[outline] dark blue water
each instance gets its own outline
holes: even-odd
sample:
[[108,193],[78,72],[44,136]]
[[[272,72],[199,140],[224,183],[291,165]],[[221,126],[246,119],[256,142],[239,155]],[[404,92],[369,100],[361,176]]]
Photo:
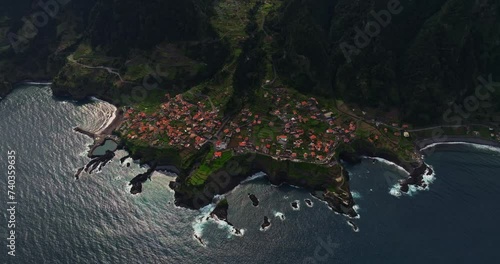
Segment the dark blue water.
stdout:
[[[392,167],[379,162],[374,164],[369,160],[350,168],[352,189],[355,193],[361,217],[354,220],[360,231],[354,232],[344,217],[336,214],[302,190],[286,186],[275,188],[262,179],[243,184],[227,196],[230,204],[229,220],[237,227],[245,230],[243,237],[233,236],[227,226],[210,221],[199,221],[210,208],[200,212],[174,207],[172,194],[167,185],[172,178],[156,172],[152,181],[145,184],[143,194],[136,196],[129,195],[127,182],[137,174],[146,170],[135,164],[129,168],[120,165],[117,159],[127,153],[121,152],[100,174],[84,175],[76,182],[73,173],[89,160],[84,156],[91,140],[72,131],[74,125],[99,130],[114,110],[107,103],[96,102],[82,106],[52,100],[49,88],[32,88],[17,89],[0,103],[0,176],[0,207],[2,211],[0,222],[1,248],[0,263],[467,263],[498,262],[500,239],[500,152],[471,146],[442,146],[425,161],[435,169],[435,179],[429,190],[419,191],[412,196],[395,197],[389,194],[392,179],[405,176]],[[17,224],[16,257],[7,256],[6,153],[8,149],[16,150],[18,163],[16,184],[18,207],[16,218]],[[269,216],[272,226],[266,231],[259,231],[264,216]],[[248,191],[256,194],[260,201],[259,207],[255,208],[247,196]],[[293,200],[300,200],[300,210],[294,211],[290,205]],[[306,206],[303,199],[312,199],[314,203],[312,209]],[[198,233],[206,245],[202,246],[192,235]],[[286,217],[281,221],[280,213]]]

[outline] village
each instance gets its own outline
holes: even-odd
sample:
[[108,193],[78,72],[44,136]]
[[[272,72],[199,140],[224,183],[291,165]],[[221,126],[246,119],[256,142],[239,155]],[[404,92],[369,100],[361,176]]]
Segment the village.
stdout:
[[158,110],[148,114],[143,111],[139,111],[129,108],[125,112],[124,117],[126,122],[122,125],[121,130],[126,131],[126,138],[132,140],[136,139],[148,142],[153,146],[163,147],[192,148],[199,149],[211,139],[221,125],[221,120],[218,118],[219,114],[217,109],[211,108],[203,102],[197,102],[195,105],[184,100],[181,94],[171,97],[167,94],[165,103],[161,104]]
[[[165,100],[158,109],[148,113],[130,108],[126,109],[124,117],[125,121],[121,128],[127,139],[148,142],[150,146],[163,147],[173,147],[181,149],[199,149],[205,144],[213,144],[214,148],[212,159],[222,158],[224,152],[230,151],[232,155],[248,153],[252,152],[270,156],[275,159],[284,160],[304,161],[320,164],[329,164],[335,154],[336,147],[341,143],[348,143],[357,137],[358,128],[355,120],[342,116],[329,110],[320,108],[318,101],[315,97],[296,99],[288,93],[286,89],[277,89],[272,91],[268,91],[262,96],[267,107],[256,106],[252,109],[244,108],[236,115],[229,118],[223,118],[219,109],[203,100],[194,103],[186,101],[181,94],[172,97],[167,93]],[[380,138],[377,134],[369,135],[368,140],[374,142]]]
[[[387,124],[362,119],[355,115],[341,111],[334,107],[322,107],[315,97],[298,96],[290,89],[265,89],[259,96],[259,102],[245,107],[232,116],[226,116],[204,96],[190,96],[187,101],[181,93],[174,96],[166,94],[163,102],[156,108],[142,111],[132,108],[125,109],[124,122],[119,129],[126,139],[141,142],[150,146],[161,148],[173,148],[190,152],[198,150],[208,143],[212,146],[205,162],[204,174],[211,172],[232,156],[253,153],[269,156],[277,160],[288,160],[326,165],[335,165],[337,161],[333,158],[339,145],[352,142],[355,138],[361,138],[381,147],[394,150],[403,155],[413,152],[413,146],[409,138],[411,129],[408,124],[391,123]],[[492,138],[499,136],[490,130]],[[428,133],[423,130],[415,134]],[[203,175],[197,178],[204,179],[207,175]],[[469,134],[479,134],[474,131]]]
[[279,95],[267,95],[275,103],[269,113],[255,113],[247,108],[242,110],[228,125],[223,132],[224,138],[216,143],[217,150],[222,150],[228,146],[237,153],[255,152],[267,155],[277,159],[288,159],[298,161],[307,161],[317,163],[328,163],[335,152],[335,149],[339,142],[348,142],[355,137],[356,126],[353,121],[343,127],[335,121],[336,117],[332,113],[318,108],[318,103],[314,97],[303,101],[290,101],[290,97],[283,97]]

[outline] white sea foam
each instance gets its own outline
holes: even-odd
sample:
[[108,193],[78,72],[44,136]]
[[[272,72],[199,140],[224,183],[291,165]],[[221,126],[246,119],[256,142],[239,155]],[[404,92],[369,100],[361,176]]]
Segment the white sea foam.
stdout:
[[266,231],[272,226],[271,221],[272,220],[268,219],[269,223],[270,223],[269,226],[264,227],[266,228],[262,228],[262,225],[259,229],[259,230],[265,232]]
[[331,210],[332,210],[326,201],[319,198],[311,194],[311,197],[316,200],[326,205],[328,209],[329,208]]
[[[243,185],[243,184],[259,179],[263,178],[267,176],[264,172],[258,172],[245,179],[239,184],[234,188],[225,194],[229,194],[237,192]],[[271,184],[271,186],[275,187],[279,187],[280,186],[276,186]]]
[[262,172],[258,172],[251,176],[241,182],[242,183],[246,183],[257,179],[262,178],[266,176],[266,174]]
[[[425,187],[409,185],[409,189],[407,193],[400,192],[401,184],[397,183],[389,189],[389,194],[390,194],[396,197],[399,197],[405,194],[409,196],[413,196],[415,194],[419,191],[425,190],[429,190],[429,186],[435,179],[435,174],[433,169],[432,166],[425,164],[433,170],[433,174],[427,175],[428,169],[424,172],[423,179],[424,184],[425,182]],[[409,175],[410,173],[400,166],[394,163],[384,159],[376,157],[368,157],[364,156],[364,158],[372,159],[395,168],[399,171],[405,173],[403,174]],[[353,195],[354,198],[354,192]]]
[[134,162],[134,161],[130,156],[129,158],[125,159],[121,165],[122,167],[126,167],[128,162],[129,163],[132,165]]
[[87,149],[86,151],[78,153],[78,156],[81,157],[87,157],[88,153]]
[[[314,202],[312,200],[308,199],[305,199],[304,201],[306,205],[306,206],[311,207],[315,206],[314,205]],[[305,201],[308,200],[310,203],[310,205]]]
[[371,157],[363,156],[363,158],[365,158],[375,160],[391,167],[395,168],[399,171],[403,172],[404,174],[409,175],[409,172],[402,167],[390,161],[377,157]]
[[347,221],[347,224],[352,227],[353,231],[355,232],[359,232],[359,228],[351,223],[350,221]]
[[120,159],[130,154],[127,151],[123,150],[116,150],[115,153],[115,158]]
[[273,211],[274,216],[277,218],[278,218],[283,221],[286,219],[285,215],[283,213],[275,211]]
[[[197,216],[193,222],[192,225],[194,232],[194,233],[193,237],[197,239],[197,241],[201,240],[202,236],[203,236],[204,230],[207,224],[210,219],[210,213],[214,210],[216,205],[214,204],[210,204],[200,209],[200,215]],[[206,242],[203,242],[202,245],[206,245]]]
[[52,82],[25,82],[22,84],[31,85],[52,85]]
[[165,170],[157,170],[156,172],[162,175],[163,176],[165,176],[173,181],[175,181],[175,179],[179,176],[176,173]]
[[135,194],[131,194],[131,190],[133,186],[131,185],[127,182],[124,186],[124,189],[126,193],[133,197],[137,197],[139,196],[138,194],[134,195]]
[[433,166],[429,165],[427,165],[432,171],[432,173],[428,175],[429,169],[426,169],[425,174],[423,176],[423,180],[427,186],[425,187],[428,189],[430,184],[434,182],[435,180],[435,172]]
[[145,169],[145,171],[149,170],[151,167],[147,164],[143,164],[139,166],[141,169]]
[[231,231],[231,235],[235,236],[239,236],[240,237],[244,236],[246,230],[245,229],[241,229],[237,230],[240,232],[238,233],[236,232],[236,228],[233,227]]
[[362,196],[359,192],[355,191],[351,191],[352,197],[355,199],[362,199]]
[[464,145],[471,146],[477,149],[482,150],[492,151],[498,153],[500,153],[500,149],[499,147],[491,146],[483,144],[472,143],[466,142],[437,142],[439,143],[434,143],[427,146],[421,149],[420,150],[420,151],[427,150],[427,149],[435,147],[439,145]]
[[230,225],[225,221],[218,219],[217,216],[212,217],[214,218],[210,218],[207,220],[205,221],[215,223],[219,229],[222,229],[227,231],[228,233],[227,238],[229,238],[234,235],[241,236],[243,236],[244,232],[244,230],[240,233],[242,234],[237,234],[237,232],[236,228]]
[[[429,165],[426,166],[430,167],[425,171],[422,179],[425,185],[425,187],[420,186],[410,185],[407,193],[400,191],[401,187],[401,186],[400,182],[394,185],[390,188],[389,193],[390,194],[396,197],[400,197],[403,195],[413,196],[414,195],[420,191],[426,191],[430,190],[430,184],[432,184],[435,180],[435,173],[433,167]],[[429,173],[429,168],[432,170],[432,174],[427,174]]]
[[390,194],[396,197],[400,197],[402,194],[401,190],[400,192],[401,186],[398,182],[398,184],[396,184],[390,188],[389,193]]
[[224,199],[225,198],[225,194],[222,194],[218,195],[214,195],[213,200],[215,204],[220,201]]
[[401,184],[399,183],[397,183],[390,188],[389,193],[390,194],[398,198],[404,195],[408,196],[412,196],[416,194],[419,190],[424,190],[426,189],[419,186],[411,185],[408,186],[408,190],[406,193],[401,191]]
[[[206,242],[202,240],[203,235],[205,228],[207,224],[212,223],[216,224],[219,229],[223,229],[228,231],[228,238],[234,235],[237,236],[243,236],[245,232],[244,228],[238,230],[234,227],[230,225],[225,221],[218,219],[217,216],[211,217],[210,214],[214,210],[216,206],[216,202],[208,205],[200,209],[200,213],[195,219],[192,224],[194,232],[193,236],[198,242],[203,241],[201,244],[206,247]],[[214,197],[214,201],[219,201],[224,199],[225,195],[217,195]],[[240,231],[239,235],[237,231]]]
[[200,243],[201,246],[206,247],[207,247],[207,242],[202,240],[202,238],[197,235],[195,234],[197,233],[193,234],[193,239],[194,239],[199,243]]
[[360,213],[359,213],[361,209],[359,205],[355,204],[357,205],[355,205],[352,207],[354,211],[355,211],[357,215],[355,217],[347,216],[351,219],[360,219]]

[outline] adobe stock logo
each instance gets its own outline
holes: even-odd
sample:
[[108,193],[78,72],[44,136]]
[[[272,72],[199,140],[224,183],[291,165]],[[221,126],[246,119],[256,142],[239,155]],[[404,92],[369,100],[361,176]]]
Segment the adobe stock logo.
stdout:
[[34,38],[38,35],[39,29],[45,26],[50,22],[50,18],[55,18],[58,14],[62,6],[64,6],[72,0],[41,0],[36,3],[41,9],[41,10],[32,14],[28,18],[23,16],[22,21],[24,22],[23,26],[19,29],[17,33],[11,32],[7,33],[7,38],[12,48],[14,49],[15,53],[23,52],[27,47],[30,40]]
[[345,42],[340,43],[340,47],[348,63],[352,63],[352,56],[358,55],[361,53],[361,49],[366,48],[370,44],[372,39],[380,34],[382,29],[386,27],[390,24],[392,20],[392,16],[399,14],[404,10],[399,0],[390,0],[387,5],[387,10],[382,10],[378,12],[372,10],[370,13],[374,20],[367,22],[363,30],[356,26],[355,29],[356,34],[354,38],[354,46],[344,41]]
[[337,246],[336,245],[333,241],[331,237],[332,236],[328,236],[326,240],[321,239],[323,238],[318,238],[318,244],[315,249],[312,255],[303,259],[302,263],[305,264],[312,264],[327,263],[331,263],[333,262],[328,260],[334,256],[334,252]]

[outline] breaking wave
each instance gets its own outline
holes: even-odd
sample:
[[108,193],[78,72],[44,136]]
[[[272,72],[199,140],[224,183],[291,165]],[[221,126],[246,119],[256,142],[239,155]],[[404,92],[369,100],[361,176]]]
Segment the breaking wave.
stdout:
[[398,165],[393,162],[377,157],[373,157],[363,156],[362,158],[370,159],[375,160],[379,162],[389,166],[395,168],[399,171],[405,173],[403,174],[409,175],[409,172],[402,167]]
[[258,179],[265,177],[267,175],[263,172],[258,172],[251,176],[241,182],[241,184],[245,183]]
[[434,143],[426,146],[423,148],[419,150],[422,151],[432,148],[433,148],[440,145],[465,145],[473,147],[476,149],[481,150],[491,151],[493,152],[500,153],[500,147],[491,146],[483,144],[472,143],[468,142],[437,142],[439,143]]
[[425,185],[425,187],[412,185],[409,185],[409,189],[407,193],[402,192],[400,191],[401,187],[401,183],[398,183],[394,185],[390,188],[389,193],[390,194],[396,197],[400,197],[404,195],[410,196],[414,195],[420,191],[426,191],[430,190],[430,186],[435,180],[435,173],[434,168],[430,165],[426,165],[432,170],[432,174],[427,174],[429,173],[429,169],[428,169],[424,172],[423,181]]

